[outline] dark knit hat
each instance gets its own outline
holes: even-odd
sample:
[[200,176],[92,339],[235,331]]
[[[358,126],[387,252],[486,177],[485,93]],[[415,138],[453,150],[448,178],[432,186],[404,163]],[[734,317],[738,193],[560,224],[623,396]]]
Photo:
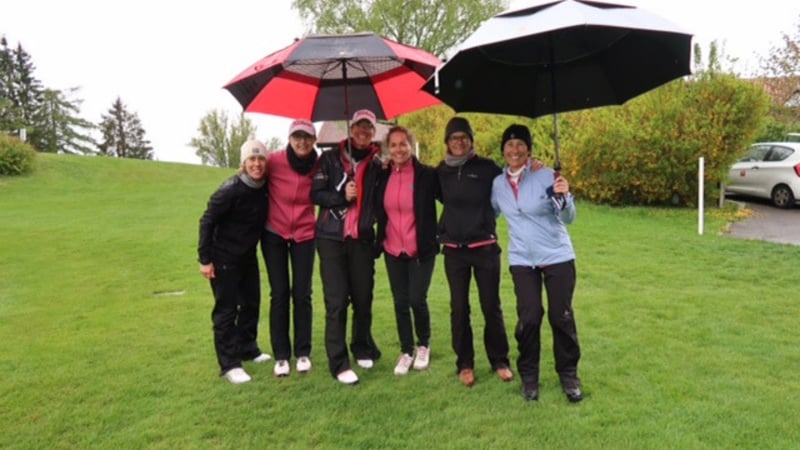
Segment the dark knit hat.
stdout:
[[444,141],[446,143],[451,134],[458,132],[463,132],[469,135],[470,140],[474,141],[473,131],[467,119],[460,117],[454,117],[447,123],[446,127]]
[[506,142],[512,139],[519,139],[525,142],[527,146],[529,151],[533,150],[532,142],[532,138],[529,130],[527,126],[522,125],[518,124],[512,124],[503,132],[501,144],[501,153],[503,150]]

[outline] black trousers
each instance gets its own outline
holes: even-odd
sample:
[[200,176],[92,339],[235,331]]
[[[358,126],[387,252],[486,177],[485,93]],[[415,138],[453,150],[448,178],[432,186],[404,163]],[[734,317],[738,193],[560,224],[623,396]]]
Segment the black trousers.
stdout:
[[[427,300],[427,294],[430,285],[435,264],[435,254],[425,259],[411,258],[400,258],[384,253],[384,258],[388,277],[394,301],[394,306],[398,335],[401,346],[401,352],[413,355],[414,347],[414,332],[416,331],[417,345],[429,347],[431,334],[430,315]],[[411,313],[413,313],[413,326]]]
[[515,332],[519,350],[518,371],[524,383],[538,382],[539,376],[540,342],[540,329],[544,313],[542,301],[542,284],[546,289],[548,301],[548,319],[552,329],[555,369],[560,377],[576,377],[580,351],[574,315],[572,307],[572,300],[576,282],[576,272],[574,260],[542,267],[510,266],[517,302],[518,323]]
[[456,365],[457,371],[474,367],[474,349],[470,313],[469,293],[471,278],[473,273],[477,284],[481,309],[485,320],[483,339],[488,359],[493,369],[509,366],[508,352],[509,347],[499,295],[500,269],[500,248],[496,245],[488,245],[472,249],[462,248],[458,249],[444,247],[444,257],[445,271],[450,290],[452,347],[457,356]]
[[371,334],[374,273],[374,259],[372,242],[349,239],[338,241],[326,239],[316,239],[326,312],[325,327],[325,341],[330,373],[335,376],[351,367],[346,342],[348,306],[352,305],[353,315],[350,350],[356,359],[379,359],[381,354]]
[[215,263],[215,278],[209,281],[216,301],[211,315],[213,326],[215,350],[222,374],[233,368],[241,367],[243,360],[253,359],[261,353],[257,342],[260,302],[260,287],[259,270],[257,261],[254,257],[252,262],[244,264],[233,264]]
[[[312,341],[312,280],[314,260],[314,239],[299,243],[286,239],[265,229],[261,238],[261,251],[265,262],[270,288],[270,334],[273,353],[276,360],[288,360],[292,355],[292,342],[290,338],[290,311],[294,333],[293,338],[295,357],[310,356]],[[291,266],[291,283],[290,280],[290,264]]]

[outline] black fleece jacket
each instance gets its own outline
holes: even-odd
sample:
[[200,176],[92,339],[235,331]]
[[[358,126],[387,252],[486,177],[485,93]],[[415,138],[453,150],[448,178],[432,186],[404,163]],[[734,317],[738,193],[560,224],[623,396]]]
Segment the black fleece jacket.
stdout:
[[225,263],[233,264],[249,262],[256,259],[256,248],[267,218],[268,203],[266,182],[261,188],[250,188],[236,175],[224,182],[210,198],[206,209],[199,222],[199,232],[198,255],[200,264],[207,264],[212,262],[216,264]]
[[494,211],[491,202],[491,192],[494,178],[503,171],[493,160],[476,155],[459,167],[447,166],[443,160],[436,168],[440,183],[443,207],[438,229],[440,243],[463,247],[473,243],[496,239],[496,224]]

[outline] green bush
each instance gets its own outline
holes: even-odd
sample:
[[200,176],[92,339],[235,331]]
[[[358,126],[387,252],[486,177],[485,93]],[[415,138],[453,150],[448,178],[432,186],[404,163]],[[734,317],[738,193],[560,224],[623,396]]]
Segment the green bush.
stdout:
[[659,205],[696,206],[698,187],[698,157],[704,157],[705,165],[704,185],[707,200],[719,196],[719,183],[725,181],[730,164],[744,151],[762,129],[770,100],[761,88],[731,75],[704,76],[690,81],[678,80],[636,98],[621,108],[600,108],[569,115],[569,139],[563,143],[564,172],[569,177],[571,189],[581,197],[597,203],[616,205]]
[[0,175],[17,175],[29,173],[35,169],[36,157],[36,151],[31,145],[24,142],[17,138],[0,134]]

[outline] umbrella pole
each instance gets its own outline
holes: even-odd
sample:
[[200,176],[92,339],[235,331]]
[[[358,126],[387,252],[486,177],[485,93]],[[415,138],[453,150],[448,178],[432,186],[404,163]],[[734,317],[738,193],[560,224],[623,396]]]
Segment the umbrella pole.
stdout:
[[554,141],[554,170],[558,173],[561,169],[561,165],[559,155],[559,141],[558,118],[558,114],[553,112]]
[[550,44],[549,48],[550,52],[550,67],[551,81],[552,99],[554,114],[553,112],[554,135],[554,168],[556,177],[557,177],[561,168],[559,153],[559,141],[558,124],[557,101],[556,83],[554,47],[553,36],[549,35]]
[[346,124],[346,156],[350,163],[350,172],[346,174],[350,179],[355,179],[354,162],[352,155],[350,128],[349,102],[347,78],[347,63],[346,59],[342,59],[341,62],[342,66],[342,70],[344,90],[344,100]]
[[350,128],[349,104],[349,100],[347,84],[347,64],[345,59],[341,59],[342,69],[344,92],[345,118],[346,118],[346,130],[347,153],[347,157],[350,158],[351,156]]

